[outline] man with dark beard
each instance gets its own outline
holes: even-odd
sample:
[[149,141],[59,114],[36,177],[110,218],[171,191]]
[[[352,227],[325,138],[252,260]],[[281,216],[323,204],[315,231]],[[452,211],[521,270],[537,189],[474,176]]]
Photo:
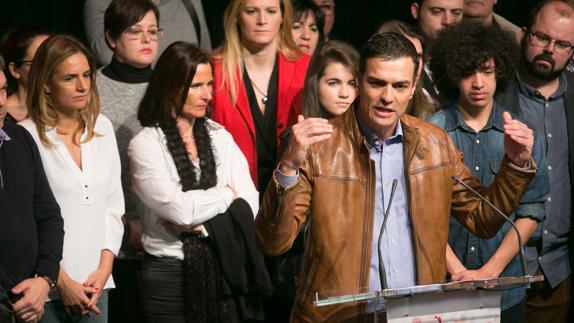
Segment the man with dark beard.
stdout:
[[524,28],[521,43],[522,56],[519,71],[507,91],[496,99],[537,132],[545,136],[546,154],[550,185],[550,193],[546,203],[546,218],[539,226],[526,245],[526,250],[530,274],[536,273],[545,275],[544,282],[532,284],[527,300],[526,322],[565,322],[570,302],[570,294],[571,268],[569,258],[569,248],[571,229],[574,165],[574,79],[570,73],[565,71],[567,64],[572,57],[574,48],[574,7],[566,2],[553,0],[540,2],[531,12],[528,27]]

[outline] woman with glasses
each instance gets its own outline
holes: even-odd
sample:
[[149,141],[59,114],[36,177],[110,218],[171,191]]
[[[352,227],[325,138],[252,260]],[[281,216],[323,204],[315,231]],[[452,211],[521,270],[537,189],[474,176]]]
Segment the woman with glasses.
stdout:
[[16,29],[9,33],[2,44],[1,53],[6,60],[5,73],[7,80],[7,92],[8,98],[5,107],[8,114],[7,118],[13,121],[18,122],[28,117],[28,109],[26,105],[26,100],[30,66],[38,47],[49,37],[49,33],[40,29],[30,28]]
[[292,105],[295,97],[302,89],[309,60],[308,55],[302,55],[292,38],[292,13],[291,0],[231,0],[224,14],[224,28],[226,36],[221,46],[214,54],[214,110],[213,119],[224,126],[231,134],[247,159],[251,176],[260,192],[264,192],[276,165],[279,135],[293,123],[300,108]]
[[75,38],[63,35],[55,35],[46,40],[38,49],[30,70],[27,104],[30,108],[31,118],[19,123],[28,130],[36,142],[50,186],[59,205],[64,223],[64,248],[56,289],[50,293],[42,322],[88,322],[92,323],[107,322],[107,291],[115,286],[110,276],[114,258],[118,253],[122,241],[123,229],[121,218],[124,212],[124,203],[120,175],[120,162],[113,128],[109,119],[99,113],[99,99],[95,81],[95,62],[89,50]]
[[159,25],[159,11],[150,0],[113,0],[105,11],[104,20],[105,35],[108,45],[114,51],[111,62],[98,71],[96,81],[100,95],[101,112],[109,118],[113,125],[116,135],[122,168],[122,183],[126,206],[123,220],[126,233],[123,246],[118,257],[115,261],[113,276],[117,287],[109,294],[110,318],[120,321],[141,321],[141,305],[137,284],[137,272],[141,267],[141,225],[130,187],[129,164],[127,156],[127,148],[130,140],[142,129],[137,119],[137,109],[148,85],[152,72],[151,64],[155,60],[158,49],[158,42],[163,32]]

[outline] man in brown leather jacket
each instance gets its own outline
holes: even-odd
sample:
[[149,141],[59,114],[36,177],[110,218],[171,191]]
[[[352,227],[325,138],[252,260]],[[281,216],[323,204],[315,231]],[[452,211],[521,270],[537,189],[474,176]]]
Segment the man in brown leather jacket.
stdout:
[[[536,165],[530,156],[533,144],[533,132],[523,124],[504,113],[505,155],[494,183],[488,188],[482,188],[463,162],[462,155],[454,146],[446,133],[431,124],[403,114],[413,93],[417,68],[417,53],[411,42],[399,34],[387,33],[374,36],[366,43],[361,52],[359,98],[354,106],[330,123],[322,119],[305,119],[301,116],[293,127],[288,146],[281,159],[266,193],[256,223],[256,239],[259,247],[266,255],[277,256],[288,250],[304,222],[309,221],[305,255],[299,281],[299,289],[291,317],[294,322],[328,322],[361,320],[374,311],[384,310],[384,305],[357,303],[316,308],[312,304],[317,291],[344,291],[355,292],[444,282],[446,274],[445,254],[450,214],[479,237],[493,236],[505,221],[451,178],[454,174],[482,193],[506,214],[511,213],[536,171]],[[390,210],[382,239],[384,244],[378,243],[385,208]]]

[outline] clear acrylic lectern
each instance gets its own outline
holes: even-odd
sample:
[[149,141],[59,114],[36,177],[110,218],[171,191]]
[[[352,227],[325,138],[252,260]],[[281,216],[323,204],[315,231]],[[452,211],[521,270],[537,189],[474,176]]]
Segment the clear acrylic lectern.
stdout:
[[505,289],[525,285],[543,280],[543,275],[536,276],[506,277],[487,280],[459,281],[442,284],[420,285],[404,288],[359,293],[351,291],[329,291],[317,292],[314,305],[318,307],[357,302],[384,301],[386,310],[386,318],[389,323],[436,322],[500,322],[500,292]]

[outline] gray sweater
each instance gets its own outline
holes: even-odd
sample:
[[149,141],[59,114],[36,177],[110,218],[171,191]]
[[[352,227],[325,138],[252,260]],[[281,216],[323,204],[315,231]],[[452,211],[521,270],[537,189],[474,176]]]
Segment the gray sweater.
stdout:
[[120,82],[111,79],[104,75],[101,69],[97,71],[96,82],[100,96],[101,113],[108,117],[111,121],[115,130],[122,169],[122,186],[125,198],[125,209],[127,217],[137,217],[137,210],[136,203],[131,192],[129,162],[127,154],[127,148],[130,141],[142,128],[137,118],[137,112],[139,104],[146,90],[148,83],[142,83],[132,84]]

